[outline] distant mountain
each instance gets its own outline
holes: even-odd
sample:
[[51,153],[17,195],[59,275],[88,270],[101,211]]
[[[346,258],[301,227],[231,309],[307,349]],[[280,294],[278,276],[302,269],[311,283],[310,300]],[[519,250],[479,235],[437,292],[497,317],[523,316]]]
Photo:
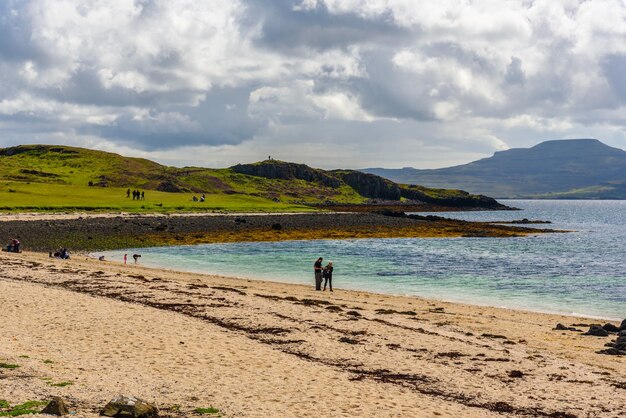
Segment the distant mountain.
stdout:
[[462,165],[439,169],[423,169],[407,168],[397,169],[369,168],[362,171],[384,177],[399,183],[420,184],[427,187],[442,188],[461,188],[475,194],[483,194],[500,198],[551,198],[596,199],[626,199],[626,151],[608,146],[595,139],[573,139],[571,140],[554,140],[543,142],[531,148],[522,148],[496,152],[493,156]]

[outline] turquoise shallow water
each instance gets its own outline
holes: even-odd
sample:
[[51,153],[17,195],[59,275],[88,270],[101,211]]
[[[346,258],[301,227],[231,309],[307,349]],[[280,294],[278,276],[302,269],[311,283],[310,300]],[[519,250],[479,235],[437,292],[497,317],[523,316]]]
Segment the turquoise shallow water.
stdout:
[[626,318],[626,201],[521,201],[502,201],[524,211],[500,212],[437,213],[437,215],[472,220],[509,220],[525,218],[553,221],[552,228],[573,230],[577,232],[517,238],[390,239],[330,240],[262,243],[240,243],[132,249],[102,253],[110,259],[121,260],[124,253],[142,253],[141,264],[177,270],[219,274],[292,283],[313,284],[312,264],[319,255],[334,262],[334,287],[407,295],[416,295],[451,301],[617,319]]

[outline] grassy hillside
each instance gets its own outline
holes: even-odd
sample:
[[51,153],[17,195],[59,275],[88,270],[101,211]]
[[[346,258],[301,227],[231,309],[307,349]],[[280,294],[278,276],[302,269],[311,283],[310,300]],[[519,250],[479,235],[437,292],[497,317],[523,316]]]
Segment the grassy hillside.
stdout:
[[[303,165],[272,160],[220,169],[193,167],[178,168],[165,166],[145,159],[124,157],[113,153],[61,146],[29,145],[0,149],[0,210],[42,210],[46,211],[79,210],[145,212],[216,211],[295,211],[312,210],[311,204],[335,203],[344,204],[362,204],[374,199],[397,200],[411,199],[455,205],[460,199],[471,206],[494,203],[463,192],[427,189],[416,186],[402,186],[376,176],[348,170],[324,171]],[[135,200],[126,197],[127,188],[143,190],[146,195],[145,200]],[[191,197],[206,194],[206,202],[194,202]]]

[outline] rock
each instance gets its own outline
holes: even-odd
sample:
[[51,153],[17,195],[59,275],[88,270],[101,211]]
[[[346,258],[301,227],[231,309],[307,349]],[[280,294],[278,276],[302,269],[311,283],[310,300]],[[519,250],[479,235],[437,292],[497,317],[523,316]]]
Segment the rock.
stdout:
[[623,330],[619,331],[618,335],[621,336],[626,336],[626,330]]
[[58,397],[53,397],[53,398],[40,413],[45,414],[56,415],[60,416],[69,414],[69,411],[65,402],[62,398]]
[[620,328],[610,323],[608,323],[602,326],[603,329],[609,332],[619,332],[620,330]]
[[602,350],[597,351],[596,353],[600,354],[611,355],[622,356],[626,356],[626,351],[617,349],[617,348],[612,347],[614,348],[610,348]]
[[558,323],[554,329],[555,330],[573,331],[577,332],[581,332],[582,331],[578,329],[573,327],[568,327],[560,323]]
[[592,325],[588,331],[581,335],[587,335],[594,336],[605,337],[609,335],[608,333],[602,326],[598,325]]
[[112,417],[152,418],[159,417],[158,410],[156,406],[138,398],[119,395],[109,401],[101,412],[101,415]]
[[626,330],[626,319],[624,319],[621,323],[621,324],[619,328],[620,332],[622,330]]
[[509,370],[508,376],[512,378],[522,378],[524,377],[524,373],[522,371],[516,370],[511,370],[510,372]]
[[614,347],[619,349],[626,350],[626,336],[620,336],[615,340],[611,342],[606,343],[605,346],[610,347]]

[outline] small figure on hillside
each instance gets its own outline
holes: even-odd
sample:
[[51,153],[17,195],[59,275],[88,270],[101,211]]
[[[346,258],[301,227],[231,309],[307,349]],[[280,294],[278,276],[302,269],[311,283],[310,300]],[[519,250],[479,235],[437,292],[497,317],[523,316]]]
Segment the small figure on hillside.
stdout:
[[142,191],[141,194],[141,200],[145,200],[145,191]]
[[137,263],[139,258],[142,256],[139,254],[133,254],[133,258],[135,263]]
[[205,194],[202,194],[201,198],[200,196],[200,202],[204,202],[206,198]]
[[333,264],[332,261],[330,261],[323,270],[324,285],[323,290],[324,291],[326,290],[327,284],[329,287],[330,292],[333,292],[332,285]]
[[320,256],[314,264],[314,271],[315,283],[316,291],[321,291],[322,277],[323,271],[322,264],[323,258],[321,257]]
[[128,187],[126,194],[127,194],[127,198],[130,198],[130,195],[131,191]]
[[192,201],[197,202],[198,200],[198,199],[195,195],[192,197]]

